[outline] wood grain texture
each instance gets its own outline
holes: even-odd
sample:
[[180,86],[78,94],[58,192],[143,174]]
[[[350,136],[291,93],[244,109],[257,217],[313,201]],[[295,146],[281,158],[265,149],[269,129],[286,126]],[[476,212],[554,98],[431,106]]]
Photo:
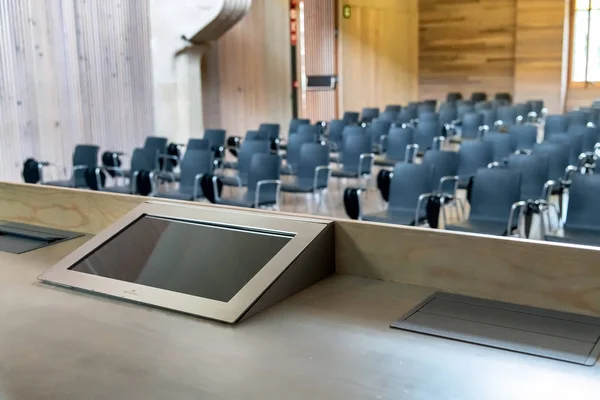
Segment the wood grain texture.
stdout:
[[401,228],[379,224],[370,224],[348,221],[336,221],[336,260],[337,272],[381,280],[429,286],[448,292],[553,309],[600,316],[600,269],[597,261],[600,256],[600,249],[558,245],[513,239],[478,236],[414,228]]
[[202,80],[203,90],[205,128],[225,128],[228,135],[245,135],[246,130],[257,129],[260,123],[279,123],[282,127],[282,133],[286,132],[291,116],[291,81],[289,27],[289,1],[281,0],[254,0],[248,14],[237,24],[213,45],[214,48],[204,55]]
[[563,69],[563,50],[565,7],[565,0],[516,0],[515,65],[515,88],[514,95],[516,103],[532,99],[538,98],[543,100],[550,113],[559,113],[563,111],[562,106],[561,89]]
[[148,1],[107,0],[103,1],[59,0],[38,1],[33,0],[6,0],[0,6],[0,180],[19,181],[23,161],[30,157],[70,166],[75,144],[97,144],[104,149],[127,150],[142,145],[145,137],[152,134],[153,122]]
[[468,98],[473,91],[482,91],[492,95],[496,92],[513,92],[514,59],[515,7],[514,0],[419,0],[419,95],[420,99],[433,98],[443,100],[448,92],[455,91],[461,92]]
[[[417,0],[394,1],[386,0],[350,0],[340,2],[340,48],[339,52],[340,94],[339,111],[360,111],[364,107],[378,107],[383,108],[388,104],[403,104],[416,99],[418,94],[418,21]],[[342,5],[351,5],[352,13],[351,18],[346,19],[341,16]]]
[[566,109],[569,110],[573,109],[575,107],[590,107],[592,103],[596,100],[600,99],[600,85],[596,86],[590,86],[586,88],[582,87],[570,87],[568,91],[566,103]]

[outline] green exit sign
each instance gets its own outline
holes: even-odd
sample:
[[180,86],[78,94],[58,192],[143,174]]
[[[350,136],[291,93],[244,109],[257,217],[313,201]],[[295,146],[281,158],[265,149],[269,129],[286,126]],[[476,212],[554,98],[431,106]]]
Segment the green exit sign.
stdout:
[[347,19],[351,18],[351,6],[349,5],[344,5],[343,8],[343,16],[346,20]]

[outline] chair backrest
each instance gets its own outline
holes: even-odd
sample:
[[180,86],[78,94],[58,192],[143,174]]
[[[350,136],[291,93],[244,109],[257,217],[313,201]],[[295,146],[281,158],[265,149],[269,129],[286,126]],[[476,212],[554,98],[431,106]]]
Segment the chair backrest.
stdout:
[[534,144],[532,154],[546,155],[548,162],[548,178],[557,181],[563,177],[567,166],[569,165],[569,147],[561,144],[546,141],[535,145]]
[[386,154],[386,159],[397,161],[410,162],[406,158],[406,147],[414,143],[414,128],[407,126],[405,127],[395,127],[391,128],[388,134]]
[[471,141],[462,143],[459,152],[458,177],[459,176],[464,179],[474,175],[479,168],[485,168],[489,163],[493,161],[493,150],[490,143],[481,141]]
[[190,151],[191,150],[209,150],[211,149],[211,145],[210,140],[206,139],[202,139],[192,138],[188,140],[188,143],[186,147],[186,152]]
[[574,228],[579,228],[600,231],[600,201],[597,200],[600,198],[600,175],[595,174],[589,175],[575,174],[572,178],[572,183],[569,190],[569,198],[567,218],[565,225],[565,229]]
[[417,109],[418,113],[418,117],[419,119],[422,114],[429,113],[434,113],[435,115],[436,109],[436,105],[431,103],[426,103],[424,102],[419,104]]
[[494,109],[492,103],[486,101],[484,102],[480,102],[476,104],[475,105],[475,110],[478,111]]
[[495,121],[496,123],[497,117],[497,111],[494,109],[485,109],[487,110],[482,110],[481,113],[483,117],[483,124],[489,126],[487,127],[493,128]]
[[497,109],[497,120],[503,121],[503,125],[513,126],[512,125],[516,124],[516,119],[518,115],[516,108],[509,106],[504,106]]
[[366,136],[366,128],[359,126],[353,125],[349,125],[344,127],[342,134],[343,138],[342,140],[343,140],[348,136],[352,136],[356,135],[361,136]]
[[435,110],[437,106],[438,102],[436,99],[425,99],[427,100],[423,100],[422,103],[423,104],[427,105],[433,108],[433,110]]
[[[302,145],[300,152],[298,171],[298,181],[306,185],[312,186],[315,174],[315,170],[317,167],[329,165],[329,149],[325,146],[318,143],[307,143]],[[324,173],[318,175],[317,188],[323,188],[327,187],[328,176]]]
[[386,120],[376,119],[366,128],[368,133],[371,138],[373,148],[376,150],[381,142],[381,136],[387,136],[391,127],[391,122]]
[[211,149],[214,150],[218,149],[220,147],[224,147],[225,145],[226,131],[222,129],[206,129],[204,133],[204,139],[209,140]]
[[408,105],[402,110],[406,110],[411,119],[417,119],[419,114],[419,107],[420,103],[418,102],[409,102]]
[[203,150],[187,150],[181,162],[180,191],[192,194],[196,175],[200,174],[204,175],[213,173],[213,152],[207,148]]
[[463,119],[465,115],[469,113],[473,113],[475,110],[474,106],[473,106],[469,104],[461,104],[457,105],[457,118],[461,120]]
[[548,139],[554,134],[559,133],[563,133],[568,131],[569,121],[568,117],[564,115],[548,115],[545,120],[544,131],[544,140]]
[[566,114],[569,120],[569,126],[582,125],[584,126],[589,122],[590,118],[590,113],[587,112],[582,110],[573,110],[575,111],[570,111]]
[[385,112],[389,111],[398,113],[402,110],[402,106],[400,105],[387,105],[385,108],[384,112]]
[[163,137],[148,136],[145,141],[144,148],[147,151],[152,154],[155,160],[154,162],[155,166],[153,170],[159,168],[159,160],[158,156],[161,154],[165,154],[167,149],[168,139]]
[[378,118],[379,120],[383,120],[391,122],[395,122],[397,118],[400,111],[387,110],[380,114]]
[[345,121],[341,120],[332,120],[329,124],[328,139],[333,142],[341,145],[343,138],[343,131],[347,125]]
[[487,94],[483,92],[473,92],[471,96],[471,101],[476,104],[476,103],[486,101],[487,99]]
[[459,92],[449,92],[446,97],[446,101],[450,103],[460,101],[458,100],[462,100],[462,94]]
[[445,103],[440,106],[439,115],[439,121],[441,125],[449,124],[454,121],[458,118],[457,112],[457,108],[450,104],[446,103]]
[[346,111],[345,113],[344,111],[343,117],[342,119],[348,124],[357,124],[359,121],[359,114],[358,112]]
[[516,149],[523,150],[531,150],[537,141],[538,130],[537,126],[533,125],[514,125],[509,128],[509,132],[513,139],[514,144],[516,145]]
[[[99,153],[99,147],[95,145],[77,145],[74,150],[72,158],[73,166],[84,165],[89,167],[94,168],[98,166]],[[73,180],[76,187],[87,186],[85,178],[85,169],[79,169],[74,171],[73,176]]]
[[437,113],[427,110],[419,114],[419,123],[424,122],[439,121],[439,116]]
[[143,148],[135,148],[131,156],[131,163],[130,168],[131,172],[147,171],[152,172],[155,166],[155,161],[154,154],[150,151]]
[[510,93],[504,92],[499,92],[495,94],[494,99],[499,101],[503,101],[508,104],[512,103],[512,96]]
[[574,125],[569,126],[569,135],[580,135],[582,138],[582,145],[581,152],[593,152],[594,148],[600,137],[600,128],[595,126]]
[[[424,154],[422,164],[431,166],[433,171],[432,180],[433,178],[432,184],[433,190],[438,190],[440,187],[440,182],[441,178],[449,176],[456,176],[458,171],[458,153],[452,151],[430,150]],[[453,183],[451,182],[440,189],[445,193],[449,193],[453,191]]]
[[462,118],[462,125],[461,127],[462,137],[470,139],[477,138],[479,135],[479,128],[484,125],[483,120],[483,114],[476,112],[467,112]]
[[301,149],[304,144],[315,143],[314,135],[308,134],[302,134],[298,133],[289,137],[287,149],[287,156],[286,160],[288,165],[290,165],[294,174],[298,169],[300,159]]
[[[247,195],[250,199],[254,199],[258,182],[264,180],[276,180],[280,179],[280,174],[281,160],[279,156],[275,154],[267,154],[257,153],[252,156],[248,176],[248,182]],[[274,185],[268,185],[261,188],[260,195],[262,202],[275,203],[277,200],[277,192]]]
[[542,198],[544,185],[549,179],[548,174],[548,159],[547,155],[537,154],[528,155],[524,154],[513,154],[508,157],[507,168],[520,172],[521,178],[520,200],[536,200]]
[[269,140],[268,133],[269,132],[264,131],[254,130],[250,130],[248,131],[247,131],[245,136],[245,140],[249,140],[253,141],[257,140],[262,141]]
[[390,184],[388,207],[389,211],[404,211],[415,212],[417,206],[419,195],[426,193],[431,193],[433,190],[433,174],[432,167],[428,165],[403,163],[399,163],[394,166],[393,175]]
[[289,134],[292,134],[297,132],[299,126],[304,125],[310,124],[310,120],[308,119],[293,119],[290,121],[289,130]]
[[471,208],[469,218],[470,221],[484,220],[508,223],[511,207],[514,203],[520,201],[520,197],[521,177],[519,172],[506,168],[481,168],[476,171],[473,183],[470,200]]
[[258,131],[266,132],[267,136],[267,138],[271,140],[278,139],[280,135],[280,125],[275,123],[262,123],[259,127]]
[[531,106],[529,103],[518,103],[514,105],[514,109],[516,110],[516,114],[524,119],[526,119],[529,113],[532,111]]
[[404,123],[410,123],[412,119],[414,119],[410,109],[408,108],[403,108],[398,114],[396,120],[396,122],[401,124]]
[[505,159],[516,150],[516,146],[514,142],[513,137],[509,134],[505,133],[493,132],[487,132],[483,138],[483,141],[489,143],[492,147],[493,157],[493,161],[501,162]]
[[364,122],[368,123],[379,116],[380,112],[379,108],[363,108],[361,115],[361,121]]
[[313,139],[313,140],[317,140],[318,137],[320,132],[320,127],[316,125],[302,125],[298,127],[297,134],[308,135],[312,135]]
[[559,144],[568,148],[569,160],[569,164],[575,166],[579,164],[579,156],[582,152],[583,142],[583,134],[579,133],[574,133],[570,134],[566,133],[560,134],[553,134],[550,139],[551,142]]
[[419,145],[420,150],[423,151],[433,148],[433,139],[436,137],[441,135],[441,127],[437,119],[430,121],[420,121],[418,125],[414,134],[414,140],[417,145]]
[[254,154],[266,154],[270,152],[270,142],[267,140],[245,140],[242,144],[238,153],[238,164],[237,168],[240,176],[245,176],[249,173],[250,169],[251,162]]
[[532,111],[536,113],[538,117],[541,117],[541,114],[544,107],[544,101],[542,100],[530,100],[526,102],[530,107],[531,111]]
[[346,135],[345,133],[342,149],[343,170],[352,173],[368,173],[370,165],[368,162],[363,162],[363,171],[358,171],[361,155],[367,153],[371,153],[371,140],[369,136],[362,134],[352,134]]

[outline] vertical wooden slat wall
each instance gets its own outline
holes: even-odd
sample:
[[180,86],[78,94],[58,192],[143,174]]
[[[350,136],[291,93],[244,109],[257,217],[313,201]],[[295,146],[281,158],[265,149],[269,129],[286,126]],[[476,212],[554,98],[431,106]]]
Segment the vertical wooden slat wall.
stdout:
[[152,133],[153,125],[148,1],[106,0],[98,1],[66,0],[2,0],[0,4],[0,180],[20,181],[20,169],[25,158],[32,157],[69,166],[74,145],[81,143],[94,143],[105,149],[118,149],[130,152],[133,147],[142,145],[144,138]]
[[[303,0],[304,24],[304,32],[300,39],[304,46],[304,54],[301,55],[304,66],[302,71],[305,76],[316,75],[336,75],[335,25],[335,0]],[[313,90],[309,89],[304,92],[300,102],[300,116],[315,121],[323,120],[328,121],[336,117],[336,102],[337,92],[333,90]]]

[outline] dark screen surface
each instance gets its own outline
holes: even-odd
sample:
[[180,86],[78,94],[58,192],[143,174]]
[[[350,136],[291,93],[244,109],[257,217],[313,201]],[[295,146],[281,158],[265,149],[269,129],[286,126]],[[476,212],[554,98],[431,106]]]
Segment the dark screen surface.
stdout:
[[214,300],[227,302],[261,270],[290,240],[292,236],[287,236],[268,233],[153,217],[143,216],[72,267],[71,270]]

